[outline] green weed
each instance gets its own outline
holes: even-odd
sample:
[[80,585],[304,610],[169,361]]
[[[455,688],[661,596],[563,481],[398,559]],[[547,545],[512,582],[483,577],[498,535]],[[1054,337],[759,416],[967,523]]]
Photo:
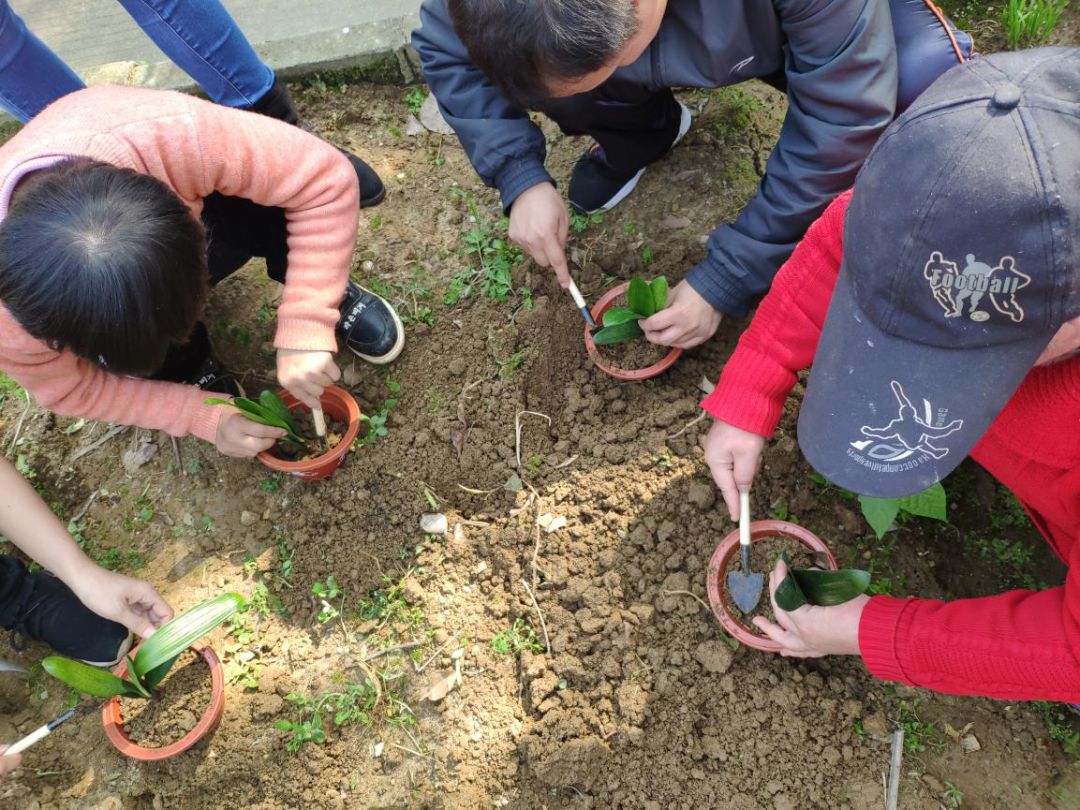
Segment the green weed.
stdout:
[[0,403],[9,397],[16,398],[26,398],[25,391],[11,378],[0,371]]
[[375,444],[382,438],[386,437],[389,431],[386,425],[389,413],[399,403],[400,384],[391,378],[389,370],[387,370],[384,379],[389,395],[373,413],[361,415],[361,421],[367,424],[367,428],[362,435],[357,437],[353,444],[356,449]]
[[303,744],[310,742],[321,745],[327,740],[323,716],[330,715],[335,729],[359,722],[364,725],[371,725],[370,712],[377,702],[378,692],[370,680],[366,679],[362,683],[350,682],[343,691],[327,692],[318,697],[310,697],[293,691],[285,698],[296,710],[295,720],[278,720],[277,728],[290,734],[286,741],[286,749],[291,753],[297,752]]
[[1074,761],[1080,761],[1080,728],[1067,705],[1041,701],[1037,701],[1032,704],[1043,718],[1051,738],[1060,744],[1065,754]]
[[[316,581],[312,587],[312,594],[320,600],[321,606],[317,618],[320,624],[325,624],[338,617],[344,605],[345,595],[336,582],[335,578],[331,574],[324,582]],[[331,602],[340,598],[340,603],[336,606],[331,604]]]
[[744,137],[743,133],[751,127],[756,112],[762,108],[763,102],[742,88],[732,86],[720,89],[715,95],[719,102],[720,112],[714,125],[715,132],[722,140],[729,143]]
[[280,488],[283,477],[283,473],[272,473],[269,477],[260,482],[259,489],[263,492],[270,494],[276,493]]
[[427,88],[421,85],[417,85],[409,89],[405,94],[404,99],[411,114],[418,115],[428,95]]
[[1068,0],[1008,0],[1002,14],[1002,23],[1005,30],[1007,47],[1012,50],[1021,46],[1030,47],[1040,44],[1048,39],[1068,4]]
[[466,257],[475,256],[479,263],[479,267],[472,267],[461,271],[452,278],[444,301],[449,306],[469,298],[477,288],[482,296],[504,304],[511,298],[521,301],[522,306],[531,307],[532,303],[531,290],[525,286],[515,290],[512,275],[513,269],[523,261],[523,252],[506,237],[508,220],[504,219],[497,225],[482,217],[472,196],[460,188],[453,188],[454,193],[466,201],[472,216],[473,224],[469,231],[462,237],[463,253]]
[[537,639],[535,631],[524,619],[518,618],[514,622],[510,629],[496,633],[491,642],[492,649],[501,654],[510,654],[517,655],[526,650],[538,653],[544,650],[543,646]]
[[603,222],[603,216],[597,213],[591,214],[586,214],[575,210],[570,212],[569,225],[570,233],[577,234],[583,233],[592,224],[599,224]]
[[924,753],[929,750],[933,753],[938,754],[944,749],[944,742],[936,726],[932,723],[922,721],[917,714],[917,709],[921,700],[917,698],[910,700],[899,700],[898,715],[895,721],[898,727],[904,731],[904,748],[907,753],[913,754]]
[[941,797],[942,803],[947,810],[958,810],[962,807],[963,799],[963,794],[952,782],[944,781],[945,789]]

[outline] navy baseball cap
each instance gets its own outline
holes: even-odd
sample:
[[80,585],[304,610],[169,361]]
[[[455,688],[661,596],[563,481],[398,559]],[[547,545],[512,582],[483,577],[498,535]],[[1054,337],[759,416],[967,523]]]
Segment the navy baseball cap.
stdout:
[[983,436],[1061,325],[1080,313],[1080,49],[1046,48],[977,58],[946,72],[886,131],[859,173],[845,218],[842,264],[800,413],[797,438],[807,459],[826,479],[860,494],[894,498],[921,491],[949,474]]

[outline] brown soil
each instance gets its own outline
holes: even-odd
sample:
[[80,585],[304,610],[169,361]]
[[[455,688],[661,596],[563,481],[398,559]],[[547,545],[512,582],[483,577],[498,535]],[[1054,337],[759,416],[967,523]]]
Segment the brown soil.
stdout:
[[725,604],[731,616],[743,622],[748,628],[758,632],[751,623],[752,617],[760,615],[772,621],[776,621],[769,594],[769,574],[782,553],[787,553],[791,567],[800,568],[814,567],[816,563],[814,554],[799,542],[791,539],[778,536],[772,536],[752,543],[750,549],[750,572],[763,574],[762,597],[755,610],[746,614],[738,608],[731,599],[726,587],[729,571],[742,571],[741,553],[737,553],[721,576]]
[[180,657],[151,699],[121,698],[120,703],[120,715],[124,722],[124,728],[132,742],[147,748],[159,748],[179,740],[195,727],[211,702],[211,681],[209,668],[201,657],[187,650]]
[[654,344],[642,338],[622,343],[597,347],[605,362],[616,368],[627,370],[638,370],[647,368],[661,361],[670,352],[670,348]]
[[271,453],[276,457],[285,461],[296,462],[309,460],[323,455],[338,445],[347,431],[347,423],[329,420],[326,424],[326,448],[322,447],[313,425],[302,419],[296,422],[298,436],[305,441],[306,447],[301,449],[291,442],[280,441],[271,449]]
[[[479,182],[453,137],[405,134],[408,111],[402,87],[327,83],[295,91],[302,113],[321,133],[367,158],[388,184],[387,201],[363,213],[354,269],[358,282],[382,286],[409,324],[402,358],[379,370],[341,356],[346,386],[370,415],[391,400],[385,436],[353,452],[350,463],[316,485],[222,456],[201,441],[179,441],[179,461],[166,435],[129,431],[76,460],[73,453],[102,437],[107,427],[49,415],[12,395],[0,403],[0,441],[25,456],[36,484],[67,518],[87,507],[80,534],[95,555],[153,583],[178,611],[229,588],[266,601],[244,614],[242,628],[211,634],[227,670],[225,714],[211,742],[164,764],[136,764],[112,749],[94,718],[67,725],[25,755],[23,769],[0,783],[0,806],[25,808],[297,808],[787,808],[863,810],[881,806],[881,773],[888,768],[888,734],[915,701],[934,746],[905,758],[900,807],[937,810],[947,781],[964,793],[964,808],[1065,808],[1079,777],[1032,707],[910,690],[878,682],[854,659],[796,660],[728,647],[704,600],[706,565],[717,543],[733,528],[707,474],[700,446],[709,421],[696,421],[702,376],[715,380],[746,323],[725,319],[718,334],[655,382],[625,385],[594,369],[583,348],[579,314],[546,271],[524,262],[514,269],[513,287],[532,289],[532,309],[512,294],[501,304],[474,296],[452,306],[443,303],[452,278],[476,263],[460,249],[471,215],[457,188],[475,196],[484,222],[499,223],[500,203]],[[796,389],[755,483],[755,501],[777,516],[793,516],[828,542],[842,563],[868,567],[897,594],[945,598],[994,593],[1027,581],[1060,585],[1064,573],[1026,520],[1004,524],[1000,491],[972,464],[949,479],[952,526],[914,520],[878,543],[851,502],[813,481],[794,440],[801,387]],[[681,93],[697,118],[674,154],[650,168],[633,196],[569,244],[583,294],[594,301],[614,278],[663,273],[674,283],[704,255],[703,239],[718,222],[731,221],[754,190],[783,116],[783,99],[760,85],[733,92]],[[252,391],[273,383],[273,311],[279,291],[254,266],[215,289],[208,312],[219,354]],[[287,696],[342,694],[366,676],[361,660],[382,679],[384,702],[369,720],[335,725],[338,706],[324,713],[325,744],[305,743],[292,755],[279,722],[299,715]],[[40,673],[28,681],[0,672],[0,741],[11,741],[62,711],[67,691]],[[544,653],[498,654],[490,640],[521,618],[533,628]],[[563,183],[586,142],[566,138],[545,122],[550,168]],[[332,576],[340,587],[340,617],[321,622],[311,586]],[[965,540],[993,537],[1033,557],[1011,568]],[[121,454],[146,438],[158,443],[158,454],[134,473],[123,468]],[[435,502],[450,522],[447,536],[424,538],[418,520]],[[963,755],[944,724],[976,733],[982,750]],[[456,672],[462,680],[438,703],[423,698],[431,684]],[[30,665],[47,652],[37,645],[3,656]],[[672,217],[690,219],[690,227],[660,227]],[[656,258],[646,269],[639,257],[646,244]]]

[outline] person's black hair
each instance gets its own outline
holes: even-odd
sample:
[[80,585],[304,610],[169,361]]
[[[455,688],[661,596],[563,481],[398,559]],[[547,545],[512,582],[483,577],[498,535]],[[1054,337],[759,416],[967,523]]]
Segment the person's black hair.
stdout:
[[466,47],[473,62],[496,86],[506,98],[526,108],[539,106],[552,97],[552,81],[572,81],[595,71],[610,63],[638,29],[637,7],[631,0],[448,0],[448,7],[455,31]]
[[116,373],[150,375],[161,366],[170,345],[188,339],[204,304],[208,288],[205,237],[201,223],[170,187],[153,177],[84,158],[73,158],[30,175],[16,191],[9,213],[0,224],[0,300],[28,333],[59,351],[67,349]]

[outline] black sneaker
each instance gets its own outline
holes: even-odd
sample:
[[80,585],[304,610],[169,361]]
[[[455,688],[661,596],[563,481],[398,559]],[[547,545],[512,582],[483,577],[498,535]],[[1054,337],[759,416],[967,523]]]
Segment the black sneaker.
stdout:
[[245,391],[232,373],[225,368],[217,356],[211,351],[204,360],[197,373],[187,383],[209,392],[219,393],[234,397],[240,397],[245,395]]
[[385,197],[385,188],[378,174],[360,158],[338,146],[339,151],[349,160],[358,178],[360,190],[360,208],[373,207],[381,203]]
[[[590,214],[607,211],[613,208],[630,194],[644,173],[646,167],[631,171],[619,171],[608,165],[602,147],[595,143],[578,160],[573,169],[568,189],[568,198],[571,205],[580,212]],[[680,103],[681,116],[679,129],[670,148],[674,148],[688,131],[692,121],[690,110]]]
[[362,359],[375,364],[384,364],[393,361],[402,351],[404,344],[404,330],[401,320],[390,304],[377,295],[361,287],[350,280],[340,307],[341,319],[337,329],[339,337],[347,348]]
[[87,608],[61,580],[45,571],[27,575],[32,582],[32,589],[25,604],[9,628],[12,632],[12,645],[19,650],[27,638],[46,643],[59,654],[81,660],[93,666],[110,667],[119,662],[131,648],[132,635],[124,626],[99,616]]

